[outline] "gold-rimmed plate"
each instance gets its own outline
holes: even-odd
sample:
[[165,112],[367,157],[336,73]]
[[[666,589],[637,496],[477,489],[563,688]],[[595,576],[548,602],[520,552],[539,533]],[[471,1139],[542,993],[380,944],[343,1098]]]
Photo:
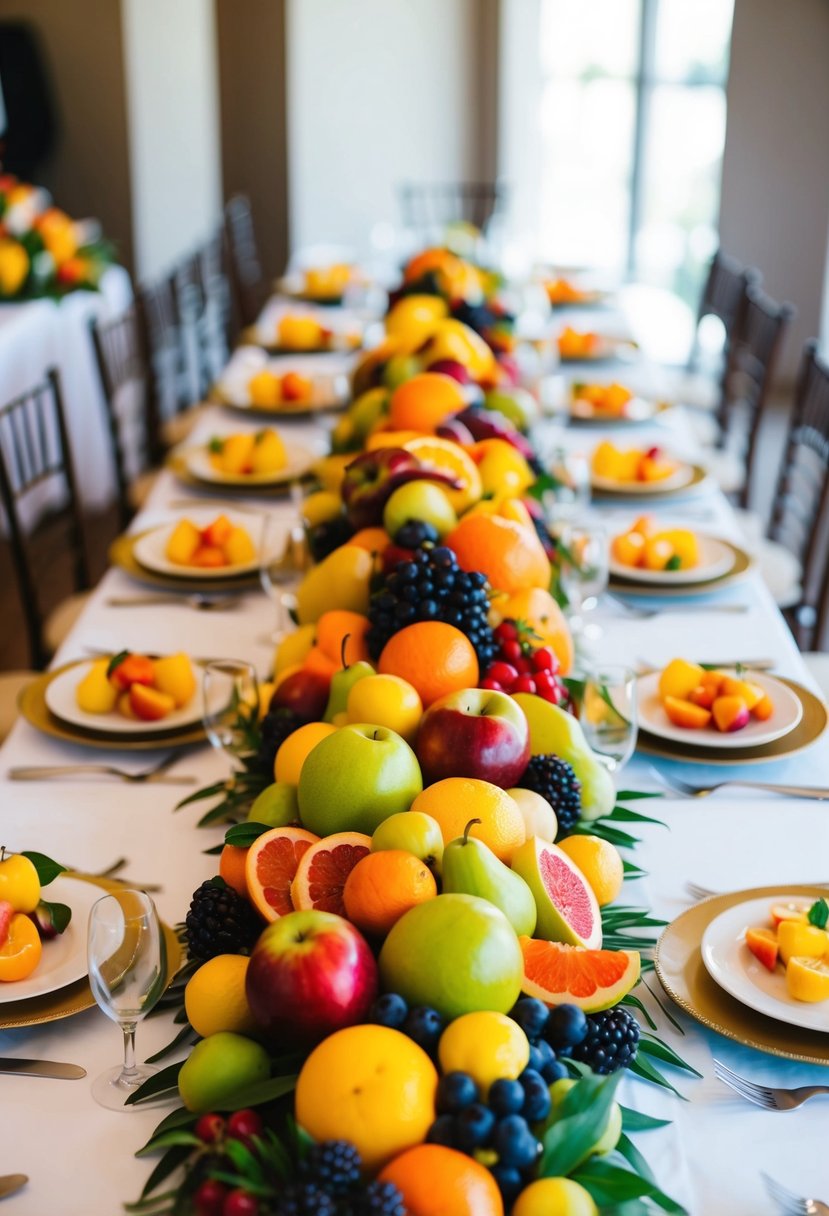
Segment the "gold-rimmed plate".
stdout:
[[601,364],[620,359],[629,360],[638,353],[638,345],[634,339],[598,334],[597,340],[589,352],[576,355],[563,354],[559,347],[557,338],[555,342],[555,348],[558,352],[559,363],[563,366],[568,366],[583,364],[588,365]]
[[753,559],[748,552],[729,541],[718,538],[719,543],[733,555],[733,561],[728,571],[716,577],[699,581],[685,583],[680,586],[652,585],[611,573],[608,589],[625,596],[642,596],[652,598],[665,598],[698,597],[708,595],[730,586],[745,577],[753,567]]
[[179,591],[183,594],[209,594],[225,592],[234,593],[261,587],[257,570],[241,575],[226,575],[209,578],[190,577],[184,578],[151,571],[140,563],[135,554],[135,545],[153,529],[144,532],[120,535],[110,546],[108,553],[110,563],[122,570],[137,581],[149,586],[170,591]]
[[[702,958],[701,942],[708,925],[719,915],[744,901],[755,898],[773,898],[781,889],[779,884],[710,897],[683,912],[663,931],[655,951],[655,970],[664,990],[679,1007],[707,1028],[743,1045],[794,1061],[829,1066],[829,1034],[788,1025],[753,1010],[725,992],[708,973]],[[825,898],[825,888],[786,884],[786,892],[807,899]]]
[[823,701],[803,685],[784,677],[775,677],[795,693],[802,705],[802,715],[798,724],[782,737],[761,745],[734,748],[725,753],[711,746],[696,746],[657,737],[640,728],[636,746],[637,751],[660,758],[708,765],[729,766],[740,764],[756,764],[772,762],[795,754],[809,747],[820,738],[827,726],[827,708]]
[[591,476],[591,486],[594,497],[602,499],[636,500],[638,498],[645,498],[649,501],[680,497],[698,492],[709,480],[708,471],[701,465],[692,464],[688,466],[690,474],[680,485],[662,486],[658,481],[647,484],[658,488],[643,492],[630,486],[637,486],[644,483],[612,483],[603,479],[596,483]]
[[349,384],[347,375],[343,373],[331,374],[314,372],[309,375],[312,383],[312,393],[309,400],[285,403],[271,406],[254,405],[247,396],[233,392],[219,381],[210,390],[208,399],[248,418],[263,419],[282,419],[301,418],[320,413],[332,413],[344,409],[349,401]]
[[[66,987],[44,994],[3,1004],[0,1008],[0,1030],[23,1028],[59,1020],[94,1007],[96,1003],[88,982],[85,976]],[[182,966],[183,956],[181,945],[176,934],[171,927],[161,922],[167,954],[167,988]],[[100,888],[103,895],[123,888],[123,884],[100,878],[72,872],[67,876],[86,882]]]
[[58,718],[51,712],[47,703],[48,690],[51,683],[73,669],[87,665],[88,660],[78,660],[39,675],[22,689],[18,697],[18,707],[23,717],[38,730],[50,736],[73,744],[107,750],[139,750],[162,749],[204,743],[205,735],[202,723],[174,727],[168,731],[158,730],[146,732],[137,729],[134,733],[112,732],[79,728]]

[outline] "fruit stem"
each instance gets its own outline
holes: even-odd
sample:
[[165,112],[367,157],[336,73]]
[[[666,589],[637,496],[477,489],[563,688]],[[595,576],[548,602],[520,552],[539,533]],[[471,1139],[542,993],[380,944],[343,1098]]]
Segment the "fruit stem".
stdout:
[[343,637],[341,643],[341,666],[343,669],[347,669],[349,665],[346,661],[346,647],[351,635],[350,633],[346,633]]
[[469,833],[473,825],[482,823],[481,818],[474,818],[468,822],[464,830],[462,841],[462,845],[466,845],[468,843]]
[[0,846],[0,862],[5,861],[6,846],[2,845],[4,846]]

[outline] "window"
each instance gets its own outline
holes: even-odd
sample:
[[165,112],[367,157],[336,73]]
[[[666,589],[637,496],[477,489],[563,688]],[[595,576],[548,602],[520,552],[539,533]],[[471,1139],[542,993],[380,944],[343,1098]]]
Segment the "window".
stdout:
[[542,79],[539,117],[542,148],[540,179],[541,256],[559,265],[595,267],[665,287],[695,304],[707,264],[717,244],[717,224],[726,106],[725,96],[733,0],[541,0],[540,54]]

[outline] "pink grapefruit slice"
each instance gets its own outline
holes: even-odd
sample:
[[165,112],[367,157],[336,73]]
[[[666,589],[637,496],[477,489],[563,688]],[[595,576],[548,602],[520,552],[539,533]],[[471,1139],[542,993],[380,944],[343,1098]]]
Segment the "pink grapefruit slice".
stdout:
[[560,848],[534,835],[518,848],[512,857],[511,868],[527,882],[535,899],[538,915],[535,933],[537,937],[597,950],[602,945],[602,928],[599,906],[591,887],[580,870]]
[[587,1013],[599,1012],[616,1004],[638,983],[640,973],[640,956],[638,952],[597,949],[584,949],[556,942],[520,937],[520,943],[524,960],[523,993],[539,999],[550,1006],[566,1003],[577,1005]]
[[258,837],[248,850],[245,862],[245,876],[249,898],[266,921],[272,922],[295,910],[291,897],[291,884],[304,853],[320,839],[312,833],[300,828],[285,826],[274,828]]
[[348,876],[360,860],[370,852],[371,836],[356,832],[343,832],[326,836],[308,849],[301,859],[291,886],[291,894],[294,908],[301,910],[315,909],[346,916],[343,891]]

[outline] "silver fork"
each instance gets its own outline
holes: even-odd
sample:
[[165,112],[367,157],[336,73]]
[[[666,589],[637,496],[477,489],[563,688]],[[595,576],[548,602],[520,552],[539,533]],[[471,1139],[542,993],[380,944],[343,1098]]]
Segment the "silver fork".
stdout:
[[778,1088],[759,1085],[735,1073],[714,1057],[713,1062],[715,1074],[722,1082],[743,1098],[764,1109],[783,1111],[796,1109],[815,1096],[829,1094],[829,1086],[824,1085],[808,1086],[796,1088]]
[[651,765],[651,771],[662,785],[687,797],[699,798],[706,797],[724,788],[733,787],[770,792],[784,796],[806,799],[825,800],[829,799],[829,788],[772,783],[742,780],[734,778],[715,783],[709,786],[693,785],[673,776],[669,777]]
[[761,1176],[769,1196],[776,1202],[786,1216],[829,1216],[829,1205],[819,1200],[799,1197],[761,1171]]
[[105,602],[108,607],[133,607],[163,605],[185,605],[199,611],[229,611],[238,607],[242,602],[242,596],[212,597],[200,594],[177,595],[169,594],[159,594],[155,595],[110,597]]
[[100,774],[112,776],[131,784],[161,783],[181,785],[191,785],[196,783],[197,777],[185,775],[170,775],[165,771],[179,758],[174,754],[163,757],[161,761],[149,769],[133,772],[111,765],[95,763],[87,763],[45,766],[18,766],[9,769],[7,774],[10,780],[45,780],[76,774]]
[[650,619],[667,614],[723,613],[736,614],[742,614],[749,611],[749,606],[744,604],[695,604],[682,605],[674,604],[664,605],[658,608],[646,608],[630,604],[613,593],[605,593],[615,604],[619,606],[630,616],[637,619]]

